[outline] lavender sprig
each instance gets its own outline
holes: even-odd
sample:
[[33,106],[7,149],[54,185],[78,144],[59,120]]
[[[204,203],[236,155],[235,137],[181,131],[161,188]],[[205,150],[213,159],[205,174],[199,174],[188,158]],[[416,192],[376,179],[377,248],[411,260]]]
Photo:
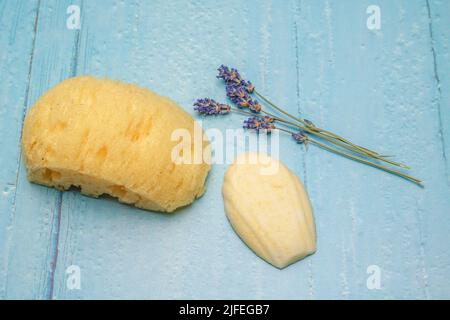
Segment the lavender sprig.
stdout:
[[[313,128],[317,131],[325,131],[319,128],[318,128],[310,121],[306,119],[302,119],[294,116],[280,108],[256,91],[254,86],[250,82],[243,79],[237,69],[228,67],[222,64],[218,69],[219,73],[217,77],[224,80],[226,84],[234,87],[238,86],[243,88],[249,93],[254,93],[275,109],[287,116],[295,120],[308,127]],[[349,141],[332,133],[327,131],[327,133],[332,137],[340,140],[344,142],[348,142]],[[352,145],[355,147],[359,147],[370,155],[379,155],[375,152],[361,147],[356,145]],[[228,96],[228,89],[227,94]]]
[[[389,158],[376,152],[353,143],[346,139],[329,131],[317,127],[309,120],[296,117],[285,111],[274,104],[254,89],[256,88],[250,83],[252,82],[244,80],[236,69],[221,65],[218,69],[219,73],[217,77],[224,80],[227,86],[227,96],[229,96],[232,102],[241,107],[249,107],[252,112],[257,113],[262,112],[269,115],[271,113],[266,112],[256,100],[252,100],[248,94],[253,92],[257,95],[264,101],[278,111],[296,121],[296,124],[286,120],[282,122],[293,125],[305,130],[330,142],[343,147],[348,150],[357,154],[407,169],[411,168],[401,163],[399,163],[386,158]],[[302,124],[299,127],[297,123]]]
[[[329,131],[316,127],[314,123],[309,120],[297,118],[280,108],[256,91],[255,87],[248,81],[244,80],[236,69],[222,65],[218,68],[219,73],[217,77],[224,80],[226,84],[226,92],[228,97],[238,108],[233,108],[226,104],[219,103],[212,99],[205,98],[197,100],[194,104],[196,111],[203,115],[222,115],[234,112],[249,116],[252,116],[244,121],[243,128],[254,130],[258,133],[261,131],[268,133],[275,129],[282,131],[291,135],[294,140],[298,143],[306,145],[310,143],[329,151],[333,152],[348,158],[371,166],[402,177],[423,186],[421,181],[409,175],[382,165],[373,161],[382,161],[397,166],[405,168],[410,168],[405,165],[389,160],[387,156],[381,155],[373,151],[355,144]],[[266,103],[284,115],[289,119],[274,115],[264,110],[257,100],[252,99],[250,93],[255,93]],[[325,143],[312,139],[307,135],[313,135],[326,141]],[[295,128],[299,131],[294,132],[278,125],[278,124]],[[254,114],[264,113],[264,115],[256,115]]]
[[422,186],[422,182],[420,180],[403,173],[369,161],[360,157],[347,153],[335,148],[309,138],[307,135],[309,128],[300,126],[298,126],[301,130],[297,132],[293,132],[284,128],[275,125],[276,122],[283,124],[285,120],[275,116],[256,116],[249,112],[233,108],[228,105],[219,103],[212,99],[206,98],[202,99],[198,99],[194,104],[194,109],[201,114],[206,116],[215,115],[222,115],[227,114],[233,111],[239,113],[246,115],[251,115],[251,117],[245,120],[243,127],[245,129],[255,130],[258,134],[261,131],[268,133],[276,129],[290,134],[294,140],[299,143],[306,144],[311,143],[329,151],[336,153],[351,159],[377,168],[400,176],[406,179],[414,182]]

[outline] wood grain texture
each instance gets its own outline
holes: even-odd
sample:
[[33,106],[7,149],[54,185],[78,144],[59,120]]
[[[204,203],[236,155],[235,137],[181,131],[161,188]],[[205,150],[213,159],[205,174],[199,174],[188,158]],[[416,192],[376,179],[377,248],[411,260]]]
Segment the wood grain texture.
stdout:
[[433,102],[438,110],[439,122],[439,138],[442,144],[442,155],[446,162],[446,168],[447,183],[450,184],[450,129],[448,125],[450,122],[450,79],[444,70],[449,70],[450,64],[450,46],[449,42],[450,36],[450,30],[448,26],[450,22],[450,5],[449,1],[436,0],[432,1],[427,0],[427,9],[429,17],[429,34],[431,41],[431,48],[433,59],[433,66],[435,82],[435,98]]
[[[16,170],[17,179],[14,186],[15,190],[11,209],[12,213],[8,227],[8,239],[5,250],[5,295],[9,298],[25,298],[42,299],[51,297],[53,284],[54,268],[57,260],[62,194],[58,191],[30,184],[26,178],[26,173],[21,160],[19,158]],[[20,158],[19,141],[24,112],[47,90],[62,80],[73,75],[75,54],[76,34],[66,29],[66,8],[71,2],[57,2],[37,1],[33,3],[24,0],[21,5],[33,5],[34,20],[27,17],[19,18],[22,23],[32,23],[30,50],[27,63],[27,73],[24,78],[27,82],[27,90],[21,95],[15,95],[24,99],[24,106],[20,110],[21,117],[14,122],[7,122],[9,126],[13,125],[19,134],[11,145],[16,147]],[[14,6],[10,9],[22,14],[21,7]],[[12,111],[16,111],[16,107],[10,105]],[[9,15],[6,10],[5,16]]]
[[[0,0],[0,115],[1,151],[0,183],[3,193],[0,198],[0,298],[71,299],[104,298],[276,298],[297,299],[450,298],[450,258],[448,237],[450,206],[450,113],[449,44],[450,2],[443,0],[379,0],[382,22],[380,30],[368,31],[366,9],[371,1],[178,1],[18,1]],[[282,136],[280,157],[305,183],[314,207],[318,234],[318,252],[280,272],[254,255],[234,233],[225,216],[221,196],[221,186],[226,165],[215,165],[207,181],[207,193],[192,205],[172,215],[154,214],[120,204],[109,198],[94,199],[82,196],[76,190],[63,193],[28,183],[21,159],[19,143],[24,113],[42,93],[63,79],[76,75],[89,74],[135,83],[171,97],[192,114],[193,99],[206,96],[225,102],[224,85],[215,78],[215,69],[222,63],[237,67],[259,90],[291,112],[313,120],[316,124],[346,136],[361,144],[396,156],[413,167],[413,174],[425,180],[424,189],[395,177],[310,146],[307,150]],[[238,127],[242,118],[235,116],[204,120],[203,127],[222,130]],[[81,6],[81,30],[68,30],[66,9],[71,3]],[[375,264],[381,268],[381,290],[368,290],[366,268]],[[69,290],[66,269],[73,264],[81,269],[81,290]]]

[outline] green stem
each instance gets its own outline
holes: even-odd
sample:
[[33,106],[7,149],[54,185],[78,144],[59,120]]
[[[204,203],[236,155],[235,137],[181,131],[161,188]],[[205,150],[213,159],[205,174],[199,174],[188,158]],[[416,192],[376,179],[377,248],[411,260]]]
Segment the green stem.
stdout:
[[[336,149],[314,140],[308,139],[307,142],[314,144],[327,150],[333,152],[353,160],[379,169],[399,176],[403,178],[413,182],[422,187],[424,186],[422,181],[407,174],[401,172],[369,161],[344,152],[340,150]],[[290,134],[294,134],[290,131],[282,128],[276,128],[282,131],[286,132]]]
[[[338,154],[353,160],[379,169],[399,176],[403,178],[413,182],[422,187],[424,186],[422,181],[409,175],[396,170],[391,169],[385,166],[380,165],[369,161],[344,152],[340,150],[331,147],[312,139],[309,139],[305,142],[309,142],[323,148],[327,150]],[[280,130],[292,135],[294,132],[282,128],[276,127]]]
[[255,89],[253,92],[259,97],[263,100],[268,104],[278,111],[291,118],[305,125],[306,126],[308,125],[303,119],[296,117],[285,111],[273,103],[262,95]]
[[231,108],[231,111],[235,112],[249,116],[255,116],[255,114],[245,111],[239,109]]
[[[317,129],[317,130],[334,138],[345,143],[362,150],[369,155],[380,158],[385,158],[388,156],[378,154],[378,153],[366,148],[359,145],[357,145],[346,139],[331,132],[324,129],[318,128]],[[399,164],[399,166],[406,168],[410,168],[409,167],[403,164]]]
[[341,151],[330,147],[317,141],[313,140],[309,140],[310,142],[328,150],[339,154],[343,156],[351,159],[365,164],[385,171],[399,176],[403,178],[411,181],[417,184],[422,187],[423,187],[423,185],[422,181],[407,174],[405,174],[399,171],[395,170],[389,168],[369,161],[364,159],[359,158],[350,154],[345,153]]
[[[342,142],[348,144],[354,148],[360,150],[369,156],[376,157],[380,160],[384,157],[380,155],[376,152],[361,146],[354,144],[348,140],[340,136],[326,130],[316,127],[312,127],[302,119],[294,116],[276,105],[266,98],[256,90],[252,91],[264,101],[275,109],[287,116],[293,119],[314,131],[320,132]],[[410,168],[403,164],[396,164],[401,167]]]
[[[362,156],[368,156],[377,160],[381,161],[397,166],[405,168],[410,168],[402,164],[379,156],[371,155],[366,154],[368,153],[363,152],[357,148],[353,148],[353,147],[341,142],[340,140],[333,139],[328,136],[316,131],[312,129],[308,126],[303,126],[285,119],[280,118],[266,111],[261,110],[261,112],[275,119],[276,121],[294,126],[309,133],[317,136],[326,140],[331,143],[347,150],[353,152]],[[233,108],[232,111],[236,112],[250,116],[255,116],[255,114],[238,109]]]
[[355,148],[344,143],[339,140],[334,139],[317,131],[313,130],[308,126],[305,127],[287,120],[276,117],[267,112],[263,112],[274,117],[277,121],[294,126],[309,133],[313,134],[326,140],[329,142],[339,146],[350,151],[358,154],[362,156],[370,157],[375,159],[381,161],[400,167],[409,169],[409,167],[405,165],[385,158],[380,156],[373,155],[369,155],[365,152],[364,152],[357,148]]

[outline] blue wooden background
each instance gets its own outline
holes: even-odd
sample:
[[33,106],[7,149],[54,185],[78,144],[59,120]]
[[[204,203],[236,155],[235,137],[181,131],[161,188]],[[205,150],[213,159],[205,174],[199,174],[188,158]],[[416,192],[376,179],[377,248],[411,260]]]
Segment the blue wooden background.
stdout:
[[[450,298],[450,0],[245,1],[102,1],[98,0],[34,1],[0,0],[0,298],[63,299],[114,298],[284,298],[292,299],[355,298]],[[210,173],[207,193],[198,201],[174,215],[154,214],[127,206],[107,198],[95,199],[82,196],[75,190],[63,193],[27,182],[19,144],[25,111],[47,90],[62,80],[76,75],[89,74],[137,83],[171,97],[191,113],[194,98],[207,96],[224,101],[223,84],[215,80],[216,68],[222,63],[237,67],[263,92],[292,112],[299,113],[324,127],[385,153],[393,153],[414,168],[412,173],[426,181],[424,190],[399,178],[314,148],[294,147],[290,139],[282,139],[280,158],[304,180],[313,204],[318,232],[318,252],[280,272],[255,256],[233,232],[225,216],[220,190],[226,165],[216,165]],[[66,27],[67,7],[73,3],[81,7],[81,29],[72,31]],[[368,5],[378,5],[381,10],[381,30],[369,30],[366,25]],[[66,269],[72,265],[80,266],[82,288],[72,290],[67,285]],[[369,290],[366,284],[370,264],[381,269],[381,289]],[[239,126],[238,118],[208,120],[203,125],[222,129]]]

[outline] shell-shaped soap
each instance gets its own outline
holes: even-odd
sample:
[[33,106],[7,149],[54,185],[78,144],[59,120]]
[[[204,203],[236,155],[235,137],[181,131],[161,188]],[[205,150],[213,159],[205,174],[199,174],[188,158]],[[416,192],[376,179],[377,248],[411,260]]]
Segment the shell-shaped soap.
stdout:
[[226,172],[222,189],[227,215],[235,231],[246,244],[259,256],[276,267],[283,268],[315,252],[316,248],[316,233],[312,208],[307,194],[299,178],[293,173],[281,162],[261,153],[244,153],[238,157]]

